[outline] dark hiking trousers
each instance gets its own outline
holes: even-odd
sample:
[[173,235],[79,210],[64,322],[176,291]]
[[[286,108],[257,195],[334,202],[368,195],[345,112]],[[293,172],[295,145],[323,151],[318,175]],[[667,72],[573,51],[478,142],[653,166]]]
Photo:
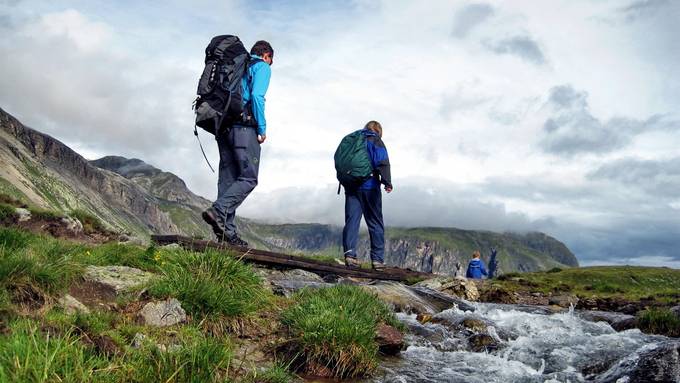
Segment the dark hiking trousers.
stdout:
[[258,183],[258,174],[261,148],[257,138],[256,129],[252,127],[235,126],[216,137],[220,155],[218,183],[218,194],[217,199],[213,204],[213,208],[217,212],[218,218],[224,224],[226,237],[236,236],[236,228],[234,221],[236,210]]
[[382,196],[380,188],[375,188],[368,190],[345,191],[345,225],[343,231],[343,248],[345,256],[357,258],[356,249],[358,241],[360,224],[363,213],[368,228],[371,248],[370,255],[372,261],[384,263],[384,227],[382,211]]

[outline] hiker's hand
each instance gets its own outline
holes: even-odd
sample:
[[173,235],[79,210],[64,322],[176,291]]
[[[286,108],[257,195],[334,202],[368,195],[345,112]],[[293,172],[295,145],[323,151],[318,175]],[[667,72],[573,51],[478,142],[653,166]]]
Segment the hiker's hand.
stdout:
[[393,188],[392,186],[387,186],[387,184],[384,188],[384,190],[387,192],[385,193],[389,193],[392,192]]
[[260,144],[264,143],[266,139],[266,135],[259,135],[258,134],[257,139]]

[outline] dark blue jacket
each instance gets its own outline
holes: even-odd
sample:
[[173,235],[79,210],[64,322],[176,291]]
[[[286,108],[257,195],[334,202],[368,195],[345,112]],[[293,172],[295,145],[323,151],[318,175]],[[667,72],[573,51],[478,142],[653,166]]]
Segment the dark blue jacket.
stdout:
[[486,270],[483,262],[479,259],[472,259],[469,264],[467,269],[466,276],[468,278],[478,279],[482,279],[482,275],[487,276],[488,274]]
[[387,150],[380,137],[374,132],[367,129],[363,129],[362,132],[366,137],[368,155],[371,160],[374,171],[373,177],[364,182],[359,189],[362,190],[369,190],[379,188],[381,183],[387,186],[392,186],[391,179],[390,165]]

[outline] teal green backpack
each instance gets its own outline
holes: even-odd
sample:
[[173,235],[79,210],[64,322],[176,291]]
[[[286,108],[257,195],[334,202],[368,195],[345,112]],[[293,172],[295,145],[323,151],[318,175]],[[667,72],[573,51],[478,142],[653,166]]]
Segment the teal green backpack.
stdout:
[[[366,138],[360,129],[344,137],[340,143],[334,155],[335,167],[339,183],[347,190],[357,189],[360,186],[373,175],[373,169],[371,161],[368,154],[367,147]],[[338,188],[338,195],[340,192],[340,185]]]

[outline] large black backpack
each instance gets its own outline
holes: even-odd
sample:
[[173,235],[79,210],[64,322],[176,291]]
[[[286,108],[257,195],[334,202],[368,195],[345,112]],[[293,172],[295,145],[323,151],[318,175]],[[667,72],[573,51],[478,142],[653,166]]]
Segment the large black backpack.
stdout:
[[[366,138],[362,131],[358,130],[344,137],[337,148],[334,157],[337,178],[340,184],[347,190],[353,190],[360,186],[373,175],[373,169],[371,161],[368,154]],[[337,191],[340,192],[340,186]]]
[[197,91],[198,96],[195,102],[196,125],[213,134],[217,134],[222,126],[243,120],[243,99],[241,81],[247,70],[250,63],[250,55],[238,37],[229,35],[221,35],[213,38],[205,50],[205,67],[199,81]]

